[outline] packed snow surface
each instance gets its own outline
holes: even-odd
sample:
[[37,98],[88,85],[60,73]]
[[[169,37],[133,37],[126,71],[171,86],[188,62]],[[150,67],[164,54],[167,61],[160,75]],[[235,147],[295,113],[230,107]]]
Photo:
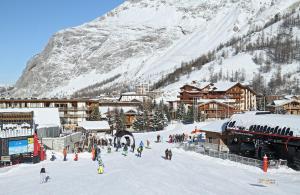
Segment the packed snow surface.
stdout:
[[[6,194],[118,194],[134,195],[149,194],[238,194],[298,194],[300,182],[300,173],[289,169],[270,170],[266,175],[260,168],[243,165],[225,160],[218,159],[191,152],[186,152],[180,149],[176,149],[174,144],[165,143],[169,134],[187,132],[191,132],[196,126],[201,127],[204,123],[199,124],[186,125],[178,124],[171,124],[165,131],[148,133],[135,134],[138,145],[142,139],[145,143],[148,138],[151,143],[151,149],[144,149],[142,156],[143,157],[139,158],[129,151],[128,156],[124,156],[119,152],[114,151],[110,154],[106,154],[106,150],[102,150],[102,157],[105,167],[103,176],[97,173],[97,162],[91,160],[91,153],[79,153],[79,161],[73,161],[73,154],[67,154],[68,161],[62,162],[62,155],[57,153],[57,160],[53,162],[48,160],[38,164],[24,164],[0,169],[0,185],[1,193]],[[40,177],[39,172],[43,165],[51,178],[48,183],[40,184]],[[162,157],[166,148],[171,148],[173,153],[172,161],[166,160]],[[258,183],[258,179],[266,178],[275,180],[276,184],[263,185]],[[158,133],[163,137],[163,143],[155,143],[156,137]]]

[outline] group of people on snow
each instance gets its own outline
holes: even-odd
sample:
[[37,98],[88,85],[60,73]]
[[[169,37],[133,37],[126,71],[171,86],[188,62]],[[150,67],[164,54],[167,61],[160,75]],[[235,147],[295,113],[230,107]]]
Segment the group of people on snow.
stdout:
[[169,143],[177,143],[187,141],[188,137],[188,135],[187,135],[183,133],[184,134],[179,134],[169,135]]
[[[101,174],[104,172],[104,165],[103,161],[101,157],[101,146],[95,143],[92,146],[91,150],[92,156],[92,160],[98,162],[98,173]],[[119,138],[115,144],[114,145],[117,151],[122,148],[122,153],[124,156],[128,156],[128,152],[131,148],[131,152],[135,153],[135,143],[130,144],[127,139],[125,143],[121,143]],[[169,143],[173,143],[182,142],[186,140],[187,139],[185,134],[176,134],[174,135],[170,135],[169,138]],[[112,141],[110,140],[101,140],[101,144],[103,149],[104,149],[103,145],[107,145],[107,153],[111,153],[112,147]],[[136,156],[138,157],[142,157],[142,153],[144,149],[144,143],[142,140],[137,147],[137,152]],[[43,166],[40,172],[41,179],[41,183],[47,182],[47,176],[49,180],[49,178],[46,174],[45,168]],[[172,150],[167,148],[165,151],[165,159],[167,160],[171,160],[172,158]],[[63,148],[63,161],[67,161],[67,148]],[[74,149],[75,158],[74,156],[74,161],[78,161],[78,152],[79,152],[78,148]],[[158,134],[156,138],[156,143],[162,142],[162,137]],[[150,148],[150,141],[146,139],[146,148]],[[50,159],[53,162],[56,158],[53,152],[52,151],[52,155]]]

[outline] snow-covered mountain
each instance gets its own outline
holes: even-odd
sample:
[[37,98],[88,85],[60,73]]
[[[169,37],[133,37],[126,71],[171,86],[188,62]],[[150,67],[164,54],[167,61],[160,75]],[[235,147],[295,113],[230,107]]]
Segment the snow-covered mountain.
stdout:
[[[105,83],[102,87],[116,86],[122,84],[132,84],[142,82],[149,82],[154,83],[180,66],[182,62],[190,61],[226,42],[235,37],[244,35],[257,26],[262,26],[277,14],[286,12],[300,5],[298,0],[173,0],[127,0],[120,6],[103,16],[80,26],[67,29],[58,32],[51,38],[43,51],[32,58],[28,63],[22,75],[17,82],[12,94],[19,97],[43,96],[43,97],[72,95],[76,91],[96,83]],[[243,54],[244,56],[237,55],[227,59],[223,66],[222,71],[237,69],[245,68],[247,79],[252,79],[253,72],[259,72],[259,67],[253,62],[251,54]],[[202,79],[198,74],[192,78]],[[185,77],[181,82],[187,82]]]

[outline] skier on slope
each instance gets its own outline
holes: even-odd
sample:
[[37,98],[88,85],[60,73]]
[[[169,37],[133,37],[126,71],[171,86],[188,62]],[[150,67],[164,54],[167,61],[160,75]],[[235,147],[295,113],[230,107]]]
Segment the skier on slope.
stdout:
[[131,146],[132,151],[134,154],[135,148],[135,144],[134,142]]
[[50,159],[50,161],[54,161],[56,158],[54,154],[54,153],[53,151]]
[[46,181],[46,171],[44,166],[43,166],[40,171],[40,183],[45,183]]
[[63,161],[66,161],[67,160],[66,156],[67,158],[67,149],[65,147],[63,150],[63,155],[64,157]]
[[147,148],[150,148],[150,141],[148,140],[146,141],[147,145]]
[[172,153],[171,148],[168,152],[169,161],[170,160],[172,159]]
[[78,161],[78,148],[76,146],[74,149],[74,161]]
[[96,156],[97,160],[100,158],[101,158],[101,150],[100,146],[97,146],[96,152],[97,156],[97,158]]
[[141,146],[139,146],[137,150],[138,154],[138,157],[142,157],[141,156],[143,150],[143,147]]
[[128,152],[128,147],[126,143],[123,149],[123,155],[126,156],[127,156]]
[[103,174],[104,170],[104,164],[101,158],[102,157],[98,158],[98,174]]
[[158,133],[157,138],[157,143],[161,142],[160,141],[160,135]]
[[144,147],[144,145],[143,141],[141,141],[139,146],[142,147]]
[[169,156],[168,158],[169,152],[168,147],[165,151],[165,159],[168,160]]

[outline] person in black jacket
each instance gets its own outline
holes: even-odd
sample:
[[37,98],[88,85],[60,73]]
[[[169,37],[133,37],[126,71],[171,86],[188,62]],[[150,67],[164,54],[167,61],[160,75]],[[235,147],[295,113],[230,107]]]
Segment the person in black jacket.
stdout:
[[171,148],[168,152],[169,161],[170,160],[172,159],[172,153]]
[[45,183],[46,179],[46,172],[45,167],[42,167],[40,171],[40,183]]
[[165,151],[165,158],[166,160],[170,157],[168,157],[169,153],[169,150],[167,148]]

